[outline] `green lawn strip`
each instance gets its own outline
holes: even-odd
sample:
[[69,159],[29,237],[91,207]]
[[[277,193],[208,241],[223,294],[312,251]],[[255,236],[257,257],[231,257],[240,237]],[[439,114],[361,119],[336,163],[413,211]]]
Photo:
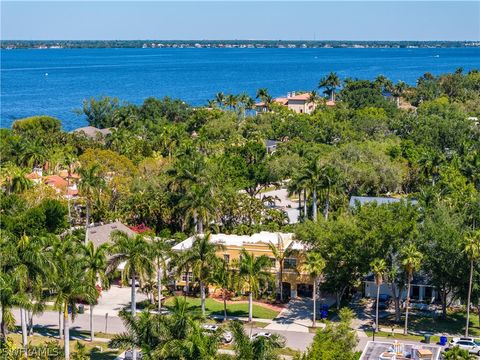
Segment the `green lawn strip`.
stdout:
[[293,357],[300,354],[300,351],[292,349],[288,347],[286,347],[278,350],[278,354],[282,355],[291,356]]
[[[376,339],[377,338],[386,338],[394,340],[396,339],[398,340],[402,340],[423,341],[425,336],[421,335],[409,334],[405,335],[396,333],[392,334],[391,332],[386,332],[380,331],[375,334]],[[434,344],[439,343],[441,337],[437,336],[431,336],[430,341],[430,343]],[[368,337],[373,339],[373,333],[370,329],[364,332]]]
[[249,326],[253,326],[255,328],[264,328],[270,324],[270,323],[263,322],[257,321],[253,321],[250,323],[244,323],[247,324]]
[[[227,316],[248,317],[248,303],[239,303],[237,304],[227,304]],[[253,304],[253,318],[271,319],[275,318],[278,314],[278,312],[268,308],[259,305]],[[218,315],[223,316],[223,304],[212,299],[206,298],[206,315]],[[201,300],[198,298],[187,298],[189,306],[192,310],[200,312],[201,310]],[[171,298],[166,301],[165,305],[167,308],[171,307],[173,302],[173,298]]]
[[[412,314],[409,318],[408,328],[409,332],[418,333],[424,333],[441,334],[443,333],[455,335],[456,334],[461,335],[464,333],[466,318],[466,314],[462,312],[457,312],[453,313],[448,313],[446,320],[439,317],[433,318],[434,317],[423,316]],[[473,314],[470,318],[470,327],[469,331],[471,336],[480,336],[480,328],[477,315]],[[380,326],[389,328],[393,327],[398,328],[403,325],[394,322],[394,315],[388,316],[390,317],[380,319]],[[405,320],[402,316],[402,322]]]
[[[34,333],[42,336],[51,337],[58,337],[58,328],[45,327],[39,326],[34,326]],[[70,337],[77,337],[88,340],[90,337],[90,331],[82,330],[78,330],[70,329]],[[110,339],[115,335],[111,334],[107,334],[102,332],[95,332],[95,338],[101,338]],[[17,326],[15,331],[19,332],[21,331],[21,327]]]

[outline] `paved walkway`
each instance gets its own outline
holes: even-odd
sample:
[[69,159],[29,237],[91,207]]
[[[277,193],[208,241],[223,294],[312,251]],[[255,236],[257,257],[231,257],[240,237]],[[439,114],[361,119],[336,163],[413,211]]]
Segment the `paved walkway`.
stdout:
[[300,215],[299,206],[298,200],[294,201],[288,197],[288,192],[286,188],[279,188],[281,189],[267,191],[259,193],[256,197],[259,199],[267,198],[270,197],[274,201],[275,205],[271,207],[285,211],[287,214],[289,219],[289,223],[298,223]]
[[[265,329],[270,330],[277,330],[298,332],[309,333],[309,329],[312,325],[312,318],[313,300],[309,298],[299,298],[295,299],[292,299],[287,305],[273,321],[270,325],[266,326]],[[333,304],[334,300],[328,297],[317,300],[317,318],[320,318],[321,304],[326,304],[330,306]],[[317,327],[325,327],[325,324],[317,321],[316,324]]]
[[[98,304],[93,307],[94,315],[99,315],[104,316],[108,313],[109,316],[118,316],[118,312],[126,306],[130,307],[131,301],[131,287],[120,287],[116,285],[112,285],[107,291],[103,291],[100,298],[98,300]],[[137,287],[136,296],[136,303],[141,302],[147,299],[146,295],[138,291]],[[89,306],[85,306],[86,312],[89,312]]]

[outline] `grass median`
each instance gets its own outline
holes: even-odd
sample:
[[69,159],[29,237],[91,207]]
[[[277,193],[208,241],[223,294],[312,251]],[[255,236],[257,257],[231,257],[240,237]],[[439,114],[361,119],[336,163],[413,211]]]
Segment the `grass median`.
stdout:
[[[227,316],[248,317],[248,303],[241,302],[237,303],[227,303]],[[264,306],[253,303],[253,317],[261,319],[273,319],[277,316],[279,312]],[[223,316],[223,303],[209,298],[206,298],[206,315],[214,315]],[[187,301],[191,310],[201,312],[201,299],[197,298],[186,297]],[[173,305],[173,298],[169,298],[166,302],[165,306],[168,308]]]

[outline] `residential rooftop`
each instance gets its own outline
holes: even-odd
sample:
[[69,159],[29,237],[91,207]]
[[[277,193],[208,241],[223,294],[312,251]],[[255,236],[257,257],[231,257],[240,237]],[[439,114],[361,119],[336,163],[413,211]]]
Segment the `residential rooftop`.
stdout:
[[[423,344],[411,344],[375,341],[369,341],[366,346],[361,355],[360,360],[370,360],[395,359],[399,360],[404,359],[440,360],[441,348],[435,345]],[[416,352],[417,357],[412,356],[412,352]],[[418,357],[420,353],[422,357]]]
[[[294,234],[290,233],[276,233],[263,231],[252,235],[215,234],[210,234],[210,240],[212,243],[221,244],[228,247],[230,246],[237,247],[243,247],[247,245],[258,244],[270,244],[268,243],[278,244],[279,241],[283,241],[285,248],[290,247],[296,250],[304,250],[304,245],[293,239]],[[192,236],[173,247],[173,250],[178,251],[182,251],[191,248],[196,238],[206,236],[203,234]]]
[[367,203],[372,203],[374,202],[380,205],[385,204],[397,203],[402,201],[406,201],[412,204],[418,204],[417,200],[404,198],[382,197],[368,197],[356,196],[352,196],[349,203],[350,207],[355,207],[357,202],[361,204],[359,205],[363,205]]
[[104,137],[111,134],[112,132],[110,128],[101,129],[91,126],[88,126],[84,127],[78,128],[72,131],[72,133],[81,134],[85,135],[87,137],[95,139],[99,136]]
[[129,236],[137,234],[127,226],[120,222],[121,221],[117,221],[112,223],[90,227],[88,230],[88,236],[89,240],[93,242],[94,246],[97,247],[105,243],[110,243],[111,241],[110,236],[114,231],[118,230],[124,232]]

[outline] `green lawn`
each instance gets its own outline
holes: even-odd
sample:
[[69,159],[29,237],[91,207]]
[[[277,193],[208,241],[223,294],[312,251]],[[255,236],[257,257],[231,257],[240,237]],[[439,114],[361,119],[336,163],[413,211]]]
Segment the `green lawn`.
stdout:
[[[436,318],[423,316],[419,316],[412,314],[409,318],[409,324],[408,326],[409,332],[416,332],[421,333],[425,332],[434,333],[446,333],[455,335],[456,334],[460,335],[464,334],[466,318],[466,313],[457,312],[448,314],[447,319]],[[478,315],[476,314],[471,314],[470,319],[470,326],[469,333],[473,336],[480,336],[480,329]],[[380,319],[380,326],[389,327],[394,326],[403,328],[403,323],[397,325],[393,321],[395,316],[391,316],[384,319]],[[401,321],[404,321],[403,316]]]
[[[377,337],[394,339],[401,340],[405,340],[422,341],[424,340],[424,336],[418,335],[414,335],[410,334],[406,335],[396,333],[392,336],[393,335],[389,332],[378,331],[375,335]],[[432,336],[430,339],[430,343],[435,344],[433,343],[437,343],[440,341],[440,337],[438,336]],[[373,332],[369,330],[365,331],[365,332],[369,338],[373,338]],[[451,338],[448,339],[451,340]]]
[[[227,304],[227,312],[228,316],[248,317],[248,303],[239,303],[237,304]],[[259,305],[253,304],[253,317],[256,318],[267,319],[271,319],[275,318],[278,314],[278,312],[268,308]],[[206,302],[206,315],[219,315],[223,316],[223,304],[207,297]],[[200,312],[201,310],[201,300],[198,298],[192,298],[188,297],[187,300],[191,309]],[[171,306],[173,302],[173,297],[167,300],[165,305],[167,308]]]

